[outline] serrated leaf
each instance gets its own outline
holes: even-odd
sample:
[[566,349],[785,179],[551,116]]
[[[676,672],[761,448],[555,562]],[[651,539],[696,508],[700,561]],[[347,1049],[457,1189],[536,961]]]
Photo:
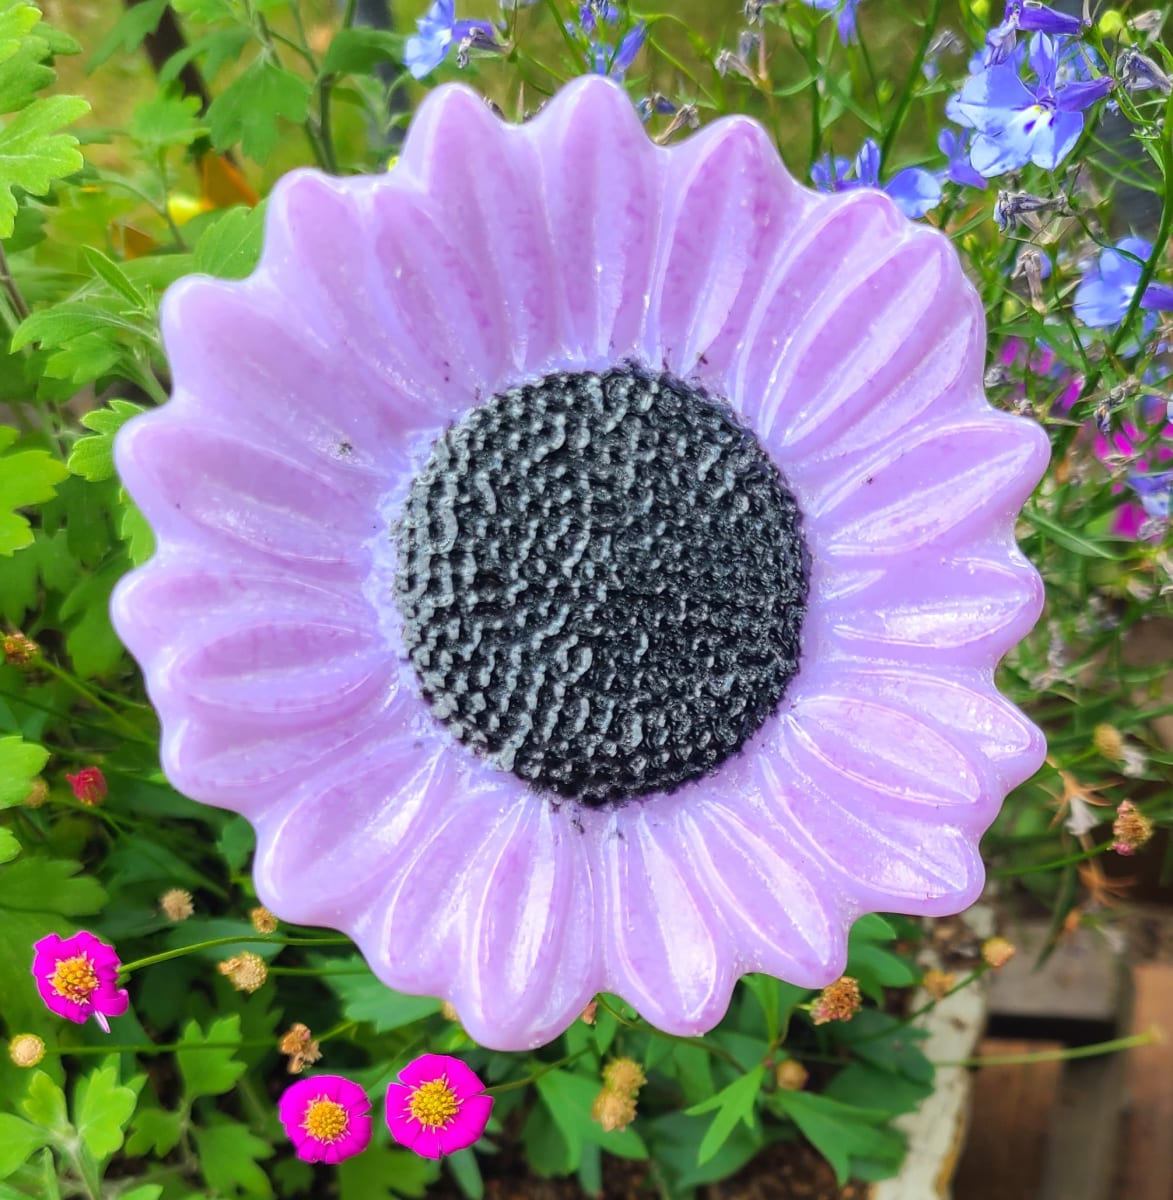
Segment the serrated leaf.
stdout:
[[847,1105],[821,1094],[781,1090],[775,1094],[775,1102],[831,1165],[841,1186],[850,1179],[852,1158],[877,1159],[891,1158],[894,1147],[899,1151],[903,1145],[901,1137],[894,1129],[877,1128],[886,1124],[888,1113]]
[[405,41],[404,37],[384,30],[356,26],[339,30],[331,41],[321,66],[320,74],[324,76],[335,74],[369,74],[376,64],[383,62],[401,63]]
[[84,161],[79,151],[77,138],[71,135],[53,132],[76,120],[90,109],[88,102],[77,96],[51,96],[34,101],[11,118],[0,130],[0,239],[11,235],[17,208],[13,187],[19,187],[35,195],[46,194],[54,181],[80,169]]
[[42,1147],[48,1139],[44,1131],[37,1126],[8,1113],[0,1113],[0,1179],[8,1177],[24,1164],[34,1152]]
[[195,247],[192,266],[195,271],[223,278],[243,278],[253,270],[260,256],[264,227],[264,203],[252,208],[238,206],[227,210],[205,229]]
[[48,43],[41,38],[27,37],[17,48],[15,53],[3,63],[3,69],[0,73],[0,113],[11,113],[26,107],[36,98],[37,93],[50,86],[56,78],[56,71],[44,61],[48,53]]
[[114,586],[126,572],[127,564],[124,559],[116,559],[95,573],[84,577],[62,603],[60,613],[63,620],[71,621],[66,638],[66,647],[77,674],[86,679],[101,675],[114,668],[123,658],[122,644],[114,630],[109,617],[109,599]]
[[195,1126],[193,1130],[202,1172],[212,1192],[229,1197],[242,1195],[266,1200],[274,1194],[265,1172],[258,1166],[258,1160],[270,1158],[274,1151],[268,1144],[250,1133],[244,1126],[226,1120],[205,1127]]
[[33,531],[27,519],[19,515],[16,510],[47,501],[55,495],[55,487],[68,473],[65,465],[46,451],[38,449],[8,453],[6,449],[14,443],[18,435],[15,429],[0,425],[0,555],[9,555],[33,542]]
[[363,1154],[354,1156],[339,1164],[337,1171],[341,1200],[392,1200],[400,1197],[417,1200],[425,1195],[428,1187],[439,1176],[438,1164],[407,1151],[372,1145]]
[[591,1116],[591,1107],[599,1089],[599,1080],[564,1070],[550,1070],[536,1078],[536,1086],[551,1117],[571,1146],[576,1167],[581,1154],[582,1143],[587,1142],[598,1146],[607,1152],[624,1158],[639,1159],[647,1157],[647,1149],[637,1132],[631,1128],[621,1131],[607,1132]]
[[278,120],[283,119],[299,125],[306,119],[312,86],[307,81],[264,57],[256,60],[213,101],[208,110],[207,117],[214,147],[219,152],[239,143],[244,154],[259,163],[265,163],[276,144],[279,136]]
[[119,521],[119,534],[125,543],[128,556],[133,567],[142,566],[154,553],[156,544],[153,531],[139,508],[122,488],[120,495],[123,505]]
[[100,883],[91,876],[80,875],[81,864],[73,861],[34,856],[9,864],[0,875],[0,907],[11,913],[45,913],[73,916],[97,912],[105,902],[106,894]]
[[5,3],[0,12],[0,64],[5,61],[18,51],[24,35],[34,28],[40,19],[40,11],[31,3],[21,0]]
[[30,1082],[28,1092],[20,1106],[31,1121],[46,1131],[53,1139],[58,1140],[72,1132],[68,1118],[64,1091],[43,1071],[37,1071]]
[[25,741],[19,736],[0,736],[0,808],[7,808],[22,803],[31,791],[33,782],[43,769],[50,753],[42,747]]
[[91,72],[104,63],[116,52],[130,53],[138,49],[147,36],[156,29],[169,0],[141,0],[136,5],[126,8],[102,43],[94,53],[87,65],[87,70]]
[[390,989],[372,974],[358,955],[337,959],[314,955],[315,965],[324,968],[323,980],[340,998],[345,1016],[351,1020],[371,1023],[375,1033],[385,1033],[415,1022],[440,1010],[442,1002],[437,998],[410,996]]
[[69,471],[92,482],[98,482],[113,477],[115,470],[113,458],[113,447],[114,435],[132,417],[145,411],[142,405],[123,399],[113,399],[108,407],[93,410],[81,417],[81,423],[87,428],[95,431],[94,435],[79,438],[72,448],[67,464]]
[[149,307],[147,298],[131,281],[121,265],[96,248],[83,245],[82,254],[89,268],[114,291],[134,306],[145,311]]
[[[194,1019],[186,1025],[180,1040],[181,1047],[176,1054],[188,1099],[209,1095],[219,1095],[231,1090],[246,1069],[246,1064],[235,1060],[235,1048],[241,1041],[240,1014],[232,1014],[215,1020],[205,1034]],[[207,1043],[231,1043],[227,1047],[208,1046]]]
[[134,1111],[137,1099],[135,1091],[120,1084],[116,1061],[93,1070],[79,1082],[74,1099],[74,1124],[87,1150],[100,1162],[110,1156],[122,1146],[124,1138],[123,1130]]
[[36,312],[24,320],[13,335],[12,348],[18,350],[35,343],[46,349],[69,345],[77,339],[96,333],[108,334],[109,330],[121,330],[143,337],[146,329],[130,321],[117,305],[112,307],[110,301],[92,297],[85,302],[67,301]]
[[765,1067],[760,1066],[735,1080],[713,1096],[685,1110],[685,1115],[694,1116],[717,1109],[716,1114],[701,1142],[697,1154],[697,1166],[703,1165],[719,1151],[739,1121],[752,1130],[755,1124],[756,1102],[765,1073]]
[[0,865],[9,862],[21,852],[21,844],[12,832],[6,828],[0,828]]
[[204,23],[215,23],[222,20],[235,21],[235,15],[228,0],[172,0],[172,5],[176,12]]
[[129,127],[129,135],[145,148],[155,149],[178,145],[188,146],[206,131],[199,117],[200,99],[195,96],[170,96],[164,95],[143,103],[136,108]]

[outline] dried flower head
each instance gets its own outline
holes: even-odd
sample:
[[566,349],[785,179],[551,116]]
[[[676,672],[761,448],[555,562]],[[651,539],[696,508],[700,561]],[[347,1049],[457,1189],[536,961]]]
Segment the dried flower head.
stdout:
[[1129,856],[1145,845],[1152,837],[1154,828],[1152,819],[1143,814],[1131,801],[1125,800],[1118,806],[1113,826],[1113,850],[1120,855]]
[[982,943],[981,954],[982,958],[988,965],[996,970],[1001,968],[1013,958],[1017,951],[1015,945],[1004,937],[995,936],[987,939]]
[[292,1074],[299,1074],[308,1066],[320,1060],[322,1056],[319,1043],[313,1039],[309,1028],[301,1023],[294,1023],[279,1040],[278,1047],[281,1053],[289,1056],[288,1072]]
[[598,1005],[596,1000],[591,1000],[584,1008],[579,1018],[586,1024],[592,1026],[596,1023]]
[[267,966],[260,956],[252,952],[245,951],[240,954],[227,959],[218,964],[219,972],[228,978],[236,990],[252,993],[256,991],[267,981]]
[[278,926],[278,920],[270,910],[263,906],[256,906],[249,911],[249,918],[254,928],[258,933],[267,935],[275,932]]
[[22,670],[32,667],[36,662],[40,654],[39,648],[33,640],[21,632],[16,632],[4,636],[0,641],[5,662],[10,665]]
[[164,893],[159,899],[159,908],[167,919],[175,924],[181,922],[192,916],[194,912],[193,897],[189,891],[179,888],[173,888]]
[[1095,728],[1093,735],[1093,742],[1098,752],[1106,758],[1115,762],[1120,762],[1123,756],[1124,740],[1122,733],[1113,726],[1107,723],[1100,723]]
[[635,1119],[637,1107],[635,1098],[604,1087],[597,1095],[592,1105],[591,1116],[606,1132],[620,1132],[627,1128]]
[[824,989],[813,1003],[810,1010],[812,1020],[815,1025],[836,1021],[849,1021],[861,1007],[861,995],[858,981],[846,975]]
[[108,788],[103,772],[95,766],[81,768],[76,774],[66,774],[65,778],[69,783],[76,799],[83,805],[96,806],[107,796]]
[[604,1068],[603,1073],[604,1087],[619,1094],[634,1098],[646,1081],[646,1076],[641,1066],[628,1056],[611,1060]]
[[371,1139],[370,1101],[359,1084],[339,1076],[326,1075],[300,1080],[289,1087],[279,1101],[278,1112],[287,1134],[293,1142],[298,1157],[305,1161],[335,1164],[365,1150]]
[[925,992],[934,1000],[942,1000],[952,991],[956,984],[956,974],[933,968],[926,972],[922,981],[922,986]]
[[454,1005],[449,1000],[444,1000],[441,1006],[441,1015],[444,1019],[455,1023],[459,1023],[459,1015]]
[[399,1073],[398,1080],[389,1086],[386,1101],[386,1117],[389,1130],[395,1141],[422,1157],[437,1158],[471,1146],[480,1138],[491,1114],[493,1098],[484,1094],[484,1084],[468,1066],[454,1057],[427,1054],[416,1059]]
[[787,1058],[775,1067],[775,1078],[778,1088],[789,1091],[799,1091],[805,1087],[809,1077],[809,1073],[805,1067],[795,1059]]
[[42,777],[37,777],[33,782],[29,792],[23,803],[26,808],[39,808],[44,804],[49,794],[49,787],[47,781]]
[[57,1015],[80,1024],[92,1015],[105,1032],[109,1032],[108,1017],[125,1014],[129,1003],[128,992],[117,987],[120,962],[114,949],[87,931],[81,931],[67,939],[51,933],[35,943],[32,970],[39,993],[49,1009]]
[[9,1044],[9,1056],[15,1065],[22,1068],[30,1068],[36,1065],[43,1059],[45,1051],[45,1043],[39,1036],[32,1034],[21,1034],[12,1038]]

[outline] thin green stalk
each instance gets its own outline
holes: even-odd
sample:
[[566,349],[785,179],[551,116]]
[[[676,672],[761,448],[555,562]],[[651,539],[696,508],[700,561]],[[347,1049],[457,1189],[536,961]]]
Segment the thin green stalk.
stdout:
[[545,1065],[541,1069],[522,1079],[485,1088],[486,1093],[494,1096],[509,1091],[529,1086],[544,1075],[568,1065],[576,1061],[589,1051],[591,1047],[585,1046],[574,1053],[556,1061]]
[[926,55],[939,22],[944,0],[931,0],[930,10],[922,29],[922,34],[903,89],[900,95],[895,113],[881,143],[881,162],[886,163],[891,150],[907,116],[912,103],[916,83],[921,74]]
[[286,937],[271,935],[240,935],[211,939],[141,958],[120,966],[120,978],[142,968],[201,951],[222,946],[244,943],[275,944],[286,946],[325,946],[350,944],[350,939],[345,937],[308,938]]
[[965,1059],[933,1062],[935,1067],[962,1067],[966,1068],[1007,1065],[1027,1065],[1050,1062],[1062,1062],[1094,1057],[1163,1042],[1164,1036],[1160,1029],[1154,1027],[1143,1033],[1128,1036],[1086,1046],[1015,1054],[980,1056]]
[[142,732],[102,699],[90,688],[74,676],[56,665],[50,660],[42,656],[36,659],[37,668],[43,670],[68,686],[97,709],[105,713],[124,736],[143,744],[154,746],[154,740],[145,736]]

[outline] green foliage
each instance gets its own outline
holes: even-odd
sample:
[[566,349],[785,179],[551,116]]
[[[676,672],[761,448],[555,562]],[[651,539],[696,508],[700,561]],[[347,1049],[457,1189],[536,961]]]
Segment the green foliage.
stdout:
[[67,463],[68,470],[92,482],[101,482],[114,476],[113,445],[114,435],[130,418],[144,411],[143,407],[130,401],[115,399],[110,402],[109,407],[92,411],[81,418],[81,423],[87,428],[97,432],[93,435],[79,438],[74,444]]
[[216,97],[207,113],[213,144],[219,150],[225,150],[239,142],[244,153],[259,163],[269,157],[280,135],[279,118],[298,124],[306,120],[311,93],[310,83],[266,57],[260,57]]
[[45,195],[54,182],[79,170],[83,164],[76,136],[55,132],[74,122],[89,110],[89,104],[80,97],[55,96],[36,100],[19,111],[0,128],[0,239],[14,232],[17,202],[13,189],[18,187],[34,195]]
[[25,742],[18,736],[0,737],[0,808],[6,808],[24,801],[29,794],[34,781],[48,761],[49,754],[43,747]]
[[234,1056],[241,1040],[240,1015],[234,1014],[214,1021],[205,1034],[197,1022],[192,1021],[185,1027],[177,1057],[187,1097],[193,1099],[202,1096],[220,1095],[232,1089],[245,1070],[245,1064],[235,1060]]
[[0,426],[0,555],[9,555],[33,542],[32,528],[27,518],[16,511],[43,502],[53,497],[56,485],[69,473],[60,461],[42,449],[11,450],[19,435],[16,429]]

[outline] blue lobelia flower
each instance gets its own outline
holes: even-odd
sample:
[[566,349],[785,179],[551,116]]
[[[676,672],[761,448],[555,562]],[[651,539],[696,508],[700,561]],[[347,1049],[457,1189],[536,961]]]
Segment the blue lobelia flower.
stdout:
[[1034,80],[1021,79],[1022,56],[1016,53],[1008,61],[972,75],[947,106],[947,115],[957,123],[975,128],[970,157],[972,166],[987,179],[1032,163],[1054,170],[1073,149],[1084,128],[1083,111],[1108,94],[1114,83],[1110,77],[1089,78],[1082,60],[1058,49],[1053,38],[1038,32],[1031,40],[1027,64]]
[[[1129,237],[1120,241],[1115,247],[1103,249],[1092,267],[1084,274],[1075,294],[1074,305],[1075,315],[1090,328],[1118,325],[1126,314],[1140,280],[1144,264],[1152,254],[1152,244],[1140,238]],[[1140,302],[1141,309],[1173,310],[1173,287],[1159,284],[1148,284]]]
[[489,21],[471,19],[459,20],[455,19],[455,0],[434,0],[427,12],[417,22],[417,33],[407,39],[404,54],[404,62],[412,76],[417,79],[423,78],[444,60],[452,43],[479,34],[484,35],[491,44],[493,40],[494,28]]
[[983,65],[988,66],[1003,63],[1015,48],[1018,32],[1039,32],[1062,35],[1079,35],[1085,27],[1081,18],[1060,12],[1037,0],[1007,0],[1002,22],[987,33]]
[[812,166],[811,177],[819,191],[836,192],[865,188],[872,188],[886,192],[906,216],[913,219],[922,217],[940,201],[942,193],[940,183],[932,173],[921,168],[907,168],[899,172],[886,184],[880,183],[880,148],[873,139],[866,139],[853,164],[845,158],[827,155]]
[[834,11],[838,13],[838,30],[841,43],[845,45],[855,42],[858,38],[857,19],[856,11],[860,0],[804,0],[808,5],[821,11]]
[[969,155],[972,130],[957,131],[946,127],[941,130],[938,137],[938,149],[946,156],[947,164],[944,174],[947,179],[956,184],[984,189],[987,185],[986,179],[971,166]]

